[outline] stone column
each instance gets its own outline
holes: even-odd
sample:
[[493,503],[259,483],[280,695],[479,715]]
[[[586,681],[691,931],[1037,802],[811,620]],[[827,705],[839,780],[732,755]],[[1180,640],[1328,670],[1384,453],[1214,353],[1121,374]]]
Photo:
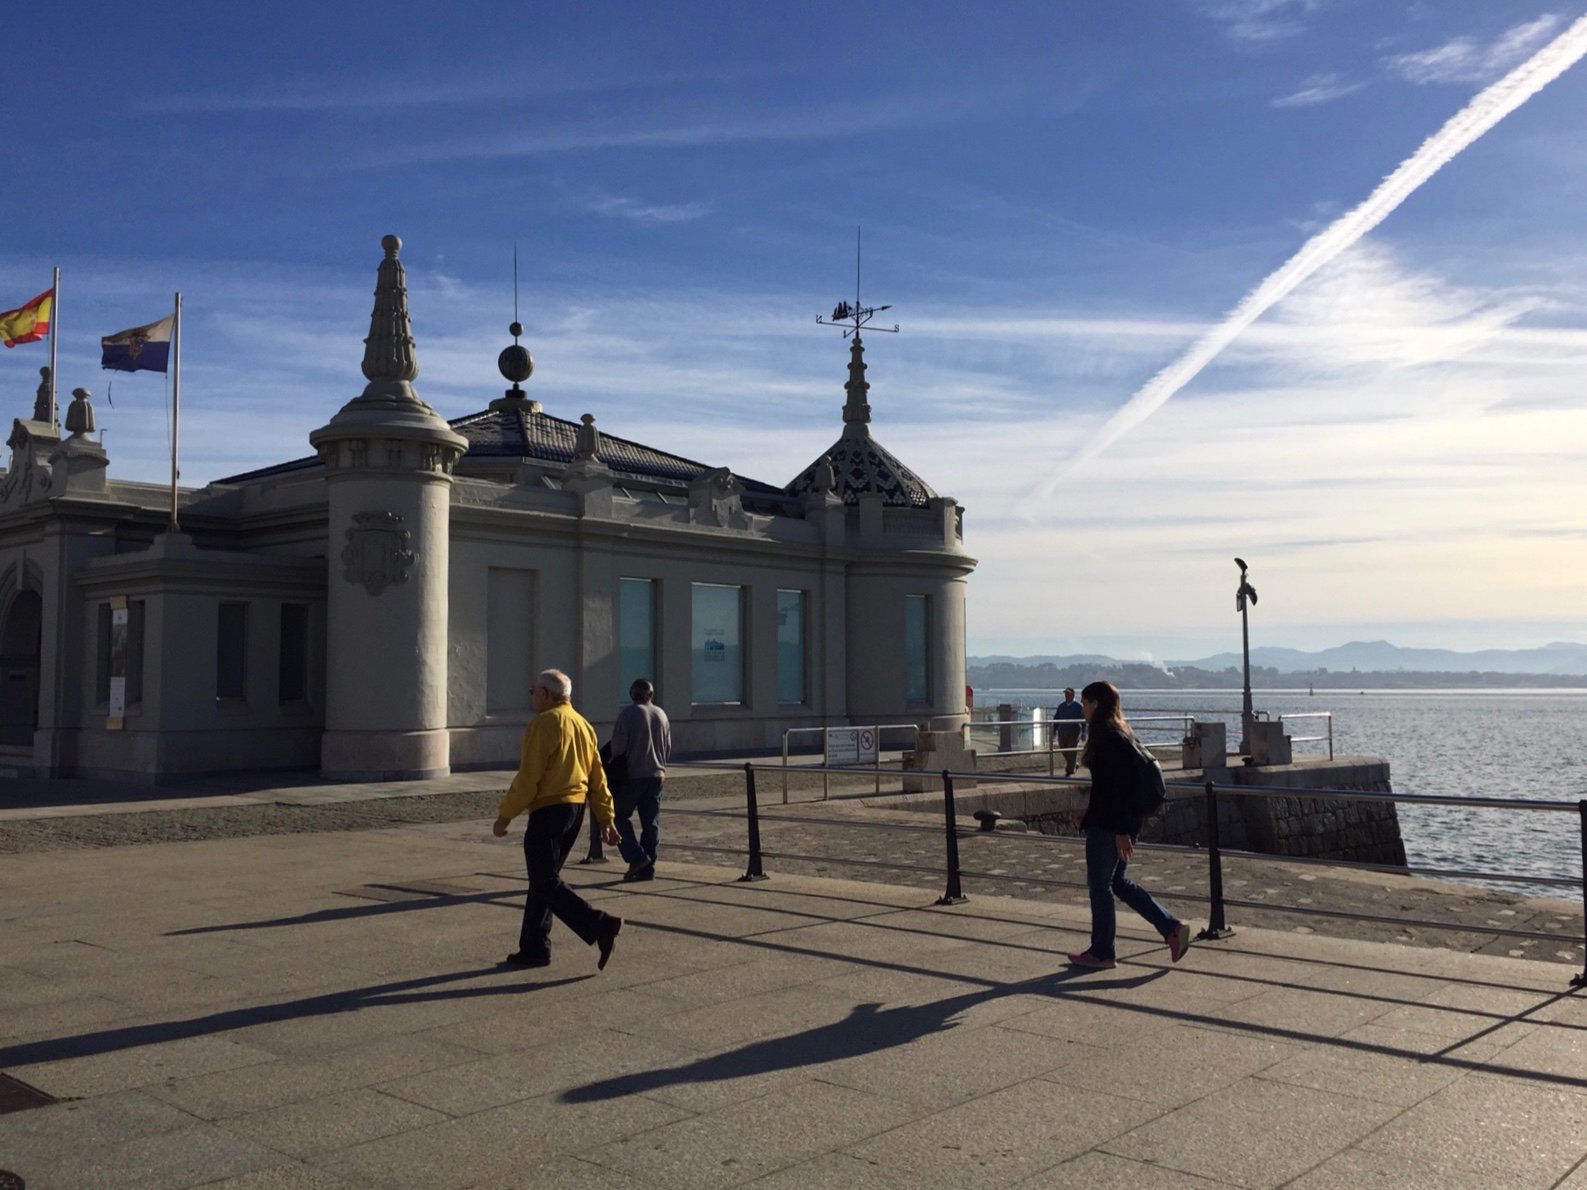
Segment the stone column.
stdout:
[[397,236],[386,236],[363,367],[367,388],[309,438],[325,465],[329,508],[328,545],[326,709],[321,764],[324,776],[346,780],[418,779],[446,775],[450,770],[447,722],[447,659],[450,484],[452,471],[468,444],[414,392],[412,382],[418,374]]

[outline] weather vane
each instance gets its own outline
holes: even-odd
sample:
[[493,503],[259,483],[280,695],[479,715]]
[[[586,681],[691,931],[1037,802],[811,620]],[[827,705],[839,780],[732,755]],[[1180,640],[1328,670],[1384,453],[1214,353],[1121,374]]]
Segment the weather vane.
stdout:
[[[858,334],[861,328],[867,326],[875,314],[891,309],[889,305],[868,308],[861,305],[860,296],[860,230],[857,226],[856,235],[856,295],[854,303],[840,302],[834,309],[829,319],[818,315],[817,324],[844,327],[843,338]],[[896,324],[891,328],[873,325],[872,330],[898,334],[901,328]]]

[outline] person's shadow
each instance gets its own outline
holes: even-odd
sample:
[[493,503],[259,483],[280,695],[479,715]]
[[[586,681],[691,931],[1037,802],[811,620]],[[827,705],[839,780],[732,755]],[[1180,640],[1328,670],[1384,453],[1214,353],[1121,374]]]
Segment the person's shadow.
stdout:
[[[1092,973],[1075,969],[1016,983],[1001,985],[924,1004],[885,1008],[876,1003],[857,1004],[844,1019],[789,1035],[752,1042],[733,1050],[681,1065],[634,1073],[570,1088],[560,1096],[565,1103],[609,1100],[678,1084],[714,1082],[835,1061],[881,1051],[958,1027],[961,1015],[977,1005],[1009,996],[1044,993],[1063,998],[1062,984]],[[1095,991],[1139,987],[1168,973],[1164,968],[1138,976],[1103,980],[1088,978],[1074,990]]]

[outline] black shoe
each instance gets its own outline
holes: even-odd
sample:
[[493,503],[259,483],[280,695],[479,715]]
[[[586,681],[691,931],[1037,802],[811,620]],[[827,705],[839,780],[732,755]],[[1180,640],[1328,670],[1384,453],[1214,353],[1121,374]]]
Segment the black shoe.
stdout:
[[640,866],[632,868],[622,877],[624,882],[637,882],[653,880],[655,876],[654,862]]
[[548,967],[551,962],[550,955],[527,955],[520,951],[509,954],[504,960],[505,964],[533,968],[539,968]]
[[608,916],[599,929],[596,940],[596,944],[599,951],[598,970],[604,970],[610,958],[614,948],[616,939],[622,926],[622,919],[614,916]]

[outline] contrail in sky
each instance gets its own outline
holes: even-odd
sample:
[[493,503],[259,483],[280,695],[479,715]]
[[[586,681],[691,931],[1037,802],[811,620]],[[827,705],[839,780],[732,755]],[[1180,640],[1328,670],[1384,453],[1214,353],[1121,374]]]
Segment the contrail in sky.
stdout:
[[1207,332],[1180,358],[1155,375],[1105,423],[1065,469],[1038,488],[1038,498],[1049,498],[1065,478],[1148,418],[1182,388],[1261,315],[1377,225],[1444,165],[1587,54],[1587,16],[1582,17],[1546,46],[1500,80],[1485,88],[1378,185],[1367,199],[1306,242],[1298,252],[1247,295],[1218,326]]

